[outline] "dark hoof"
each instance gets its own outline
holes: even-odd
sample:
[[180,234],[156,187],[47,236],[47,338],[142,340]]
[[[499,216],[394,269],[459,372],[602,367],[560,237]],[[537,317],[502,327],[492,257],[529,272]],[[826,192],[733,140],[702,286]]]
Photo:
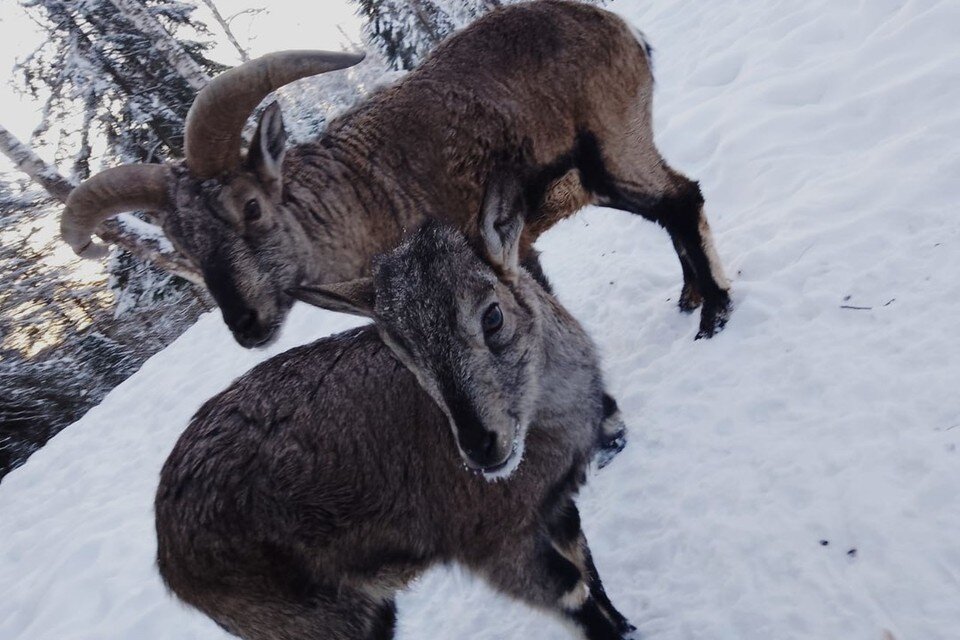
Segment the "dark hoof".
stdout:
[[622,436],[602,446],[597,452],[595,457],[598,465],[598,469],[603,469],[626,447],[626,436],[625,432]]
[[724,293],[723,298],[715,303],[706,302],[701,313],[700,328],[694,340],[705,339],[709,339],[724,328],[729,318],[731,310],[731,303],[728,295]]
[[[627,434],[625,426],[620,417],[618,413],[605,420],[596,457],[598,468],[602,469],[606,466],[625,448],[627,441]],[[619,428],[611,432],[606,429],[614,427],[613,420]]]
[[702,297],[698,289],[691,283],[684,283],[681,293],[678,304],[680,311],[686,313],[691,313],[702,304]]
[[630,630],[623,632],[623,640],[642,640],[642,636],[637,632],[636,628],[630,625]]
[[605,392],[602,397],[603,409],[603,419],[601,423],[598,444],[598,451],[596,455],[599,469],[605,467],[626,445],[626,427],[615,399]]

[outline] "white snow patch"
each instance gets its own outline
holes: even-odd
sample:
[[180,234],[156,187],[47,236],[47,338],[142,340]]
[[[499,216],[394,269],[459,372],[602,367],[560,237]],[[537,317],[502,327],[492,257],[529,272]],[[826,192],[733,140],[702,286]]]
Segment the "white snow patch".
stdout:
[[145,239],[156,242],[159,250],[168,252],[173,250],[172,245],[160,226],[146,222],[129,213],[122,213],[117,218],[127,230],[132,232]]
[[[550,231],[539,246],[560,299],[583,321],[604,352],[607,377],[631,431],[626,451],[592,478],[579,500],[587,533],[611,598],[649,640],[760,639],[939,640],[958,637],[960,604],[960,349],[955,341],[960,310],[960,144],[960,67],[955,56],[960,4],[947,0],[881,0],[865,3],[732,1],[720,3],[618,2],[613,6],[646,31],[657,50],[656,133],[671,164],[701,182],[721,257],[733,281],[736,309],[725,331],[713,340],[693,342],[698,320],[675,311],[681,272],[667,236],[654,225],[620,212],[592,209]],[[0,484],[0,639],[224,639],[224,631],[166,595],[155,573],[152,503],[159,468],[195,409],[255,363],[283,349],[353,325],[350,318],[297,307],[277,347],[252,353],[235,346],[217,314],[210,314]],[[400,599],[399,637],[545,640],[571,637],[557,620],[501,597],[455,568],[432,571]]]

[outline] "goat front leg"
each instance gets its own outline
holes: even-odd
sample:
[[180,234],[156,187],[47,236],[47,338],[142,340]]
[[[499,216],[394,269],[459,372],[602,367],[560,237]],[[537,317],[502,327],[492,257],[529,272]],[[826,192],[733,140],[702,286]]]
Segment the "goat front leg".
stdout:
[[599,445],[596,457],[598,467],[602,469],[610,463],[616,455],[620,453],[625,447],[627,442],[627,430],[615,398],[604,392],[602,397],[603,415],[599,436]]
[[608,616],[594,596],[591,587],[591,577],[557,549],[547,536],[540,536],[522,550],[515,548],[490,559],[492,564],[477,569],[493,587],[507,595],[536,607],[550,611],[576,626],[586,640],[628,640],[629,636]]
[[591,597],[605,616],[612,622],[620,633],[628,636],[637,629],[616,609],[606,593],[581,526],[579,511],[571,496],[559,503],[552,513],[548,515],[548,527],[553,545],[564,557],[577,566],[583,576]]
[[504,593],[533,606],[551,611],[577,626],[586,640],[632,640],[635,629],[613,606],[604,590],[580,526],[580,519],[572,495],[563,497],[546,511],[545,520],[535,524],[530,536],[519,539],[514,538],[510,546],[483,558],[481,566],[474,567],[493,587]]

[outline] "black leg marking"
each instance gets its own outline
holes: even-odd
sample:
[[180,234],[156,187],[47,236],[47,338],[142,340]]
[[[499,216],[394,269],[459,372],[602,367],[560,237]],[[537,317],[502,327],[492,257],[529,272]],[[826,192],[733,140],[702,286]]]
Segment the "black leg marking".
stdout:
[[553,543],[562,549],[570,548],[576,544],[581,536],[581,521],[578,509],[573,501],[572,496],[568,498],[557,506],[552,518],[547,523],[548,532]]
[[596,603],[621,634],[636,630],[614,606],[605,591],[597,569],[593,560],[592,555],[581,527],[581,520],[577,506],[571,497],[567,499],[558,512],[558,516],[548,527],[553,543],[559,548],[582,554],[585,574],[581,577],[588,587],[590,596]]
[[[580,514],[571,494],[559,500],[547,522],[548,532],[551,538],[551,553],[547,555],[553,571],[559,575],[562,567],[564,595],[568,597],[577,595],[573,588],[587,587],[587,598],[575,609],[567,609],[567,613],[582,627],[589,638],[619,638],[635,629],[614,606],[605,592],[585,537],[582,531]],[[574,562],[581,563],[583,568],[575,567]]]
[[700,229],[703,200],[698,184],[664,166],[675,188],[668,196],[652,189],[645,189],[642,183],[623,182],[609,172],[597,137],[591,131],[581,130],[577,134],[571,151],[559,157],[555,161],[532,172],[526,183],[525,195],[532,211],[537,211],[545,195],[547,186],[572,168],[577,168],[583,189],[597,197],[600,203],[642,216],[663,226],[670,234],[681,263],[684,281],[678,307],[688,313],[702,304],[700,328],[696,338],[709,338],[724,327],[729,315],[730,307],[729,296],[724,286],[715,279],[704,245],[704,239]]
[[604,419],[610,418],[620,410],[615,399],[607,393],[604,393],[602,399],[602,406]]
[[581,627],[589,640],[621,640],[622,635],[615,625],[598,606],[595,600],[588,593],[584,601],[573,608],[569,608],[570,603],[564,603],[564,598],[576,597],[576,590],[581,588],[588,578],[568,559],[562,555],[551,545],[544,555],[544,568],[558,595],[557,601],[562,611]]
[[563,548],[569,547],[579,538],[581,531],[581,524],[578,510],[574,502],[576,491],[585,479],[583,465],[574,462],[565,474],[548,493],[540,507],[540,512],[550,538],[551,549],[554,543]]
[[700,306],[702,302],[702,296],[697,281],[696,273],[692,266],[684,248],[676,238],[672,238],[674,246],[678,256],[681,265],[684,282],[678,303],[680,310],[685,313],[690,313]]
[[524,197],[532,214],[527,217],[527,223],[538,221],[537,213],[540,209],[550,184],[559,179],[572,169],[577,169],[581,184],[586,191],[607,198],[614,197],[613,181],[604,163],[599,142],[593,132],[581,130],[576,133],[571,149],[547,164],[531,168],[525,177],[524,184]]
[[589,596],[580,608],[570,613],[570,617],[582,628],[588,640],[622,640],[624,633],[617,629],[600,608],[597,602]]
[[549,545],[543,552],[543,568],[555,590],[558,600],[575,589],[581,580],[580,570],[568,559],[558,552],[553,546]]
[[625,634],[637,630],[614,606],[606,593],[595,565],[589,548],[584,540],[583,549],[588,579],[588,586],[592,597],[613,623],[621,634]]
[[677,195],[664,198],[657,207],[656,216],[660,224],[666,228],[682,251],[681,260],[686,259],[692,271],[703,301],[700,326],[697,339],[711,337],[725,325],[729,314],[729,295],[714,278],[704,246],[704,239],[700,229],[700,218],[702,214],[703,198],[697,183],[692,181],[686,181]]
[[704,246],[704,240],[700,228],[700,219],[704,200],[697,183],[678,176],[678,189],[676,193],[662,197],[651,206],[644,206],[650,197],[643,195],[636,196],[622,188],[618,190],[617,198],[610,202],[612,206],[636,213],[655,221],[665,228],[670,234],[679,257],[684,275],[684,287],[681,295],[680,308],[684,310],[695,308],[698,295],[702,302],[701,321],[697,339],[710,337],[723,328],[729,316],[730,306],[729,293],[715,280]]
[[376,614],[372,630],[368,640],[391,640],[394,638],[396,623],[397,612],[395,600],[392,599],[382,605]]

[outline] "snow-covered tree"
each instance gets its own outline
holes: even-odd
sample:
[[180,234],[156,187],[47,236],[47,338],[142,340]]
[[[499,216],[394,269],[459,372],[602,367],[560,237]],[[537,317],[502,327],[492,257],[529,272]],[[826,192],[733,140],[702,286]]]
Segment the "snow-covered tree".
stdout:
[[[211,43],[195,41],[188,36],[208,34],[206,26],[192,18],[193,4],[169,0],[126,0],[127,12],[140,18],[134,23],[109,0],[23,0],[22,6],[49,33],[43,44],[18,66],[21,87],[46,103],[35,141],[55,145],[57,161],[75,161],[74,170],[78,178],[86,177],[91,148],[98,132],[106,143],[105,155],[112,162],[149,161],[182,155],[183,122],[197,90],[206,77],[224,69],[203,55]],[[180,59],[181,65],[171,64],[171,59]]]
[[[377,46],[394,68],[408,70],[413,68],[440,42],[454,32],[495,8],[519,2],[524,0],[354,0],[360,15],[366,22],[364,32],[367,38]],[[582,0],[591,4],[603,4],[606,0]]]
[[284,122],[292,143],[299,143],[317,139],[326,127],[329,121],[354,105],[382,86],[393,83],[404,73],[391,70],[384,57],[375,49],[368,52],[363,62],[344,71],[312,77],[279,89],[274,96],[282,105]]
[[[50,33],[44,43],[18,66],[22,86],[38,98],[46,98],[41,122],[34,136],[34,144],[52,146],[58,163],[72,165],[67,179],[74,183],[90,175],[94,147],[105,147],[100,155],[103,164],[162,160],[181,155],[184,120],[197,91],[206,84],[209,75],[224,68],[203,56],[210,44],[189,38],[209,33],[204,25],[193,19],[194,5],[173,0],[23,0],[24,9]],[[147,277],[151,270],[138,263],[144,258],[154,260],[155,265],[194,282],[200,282],[196,271],[154,232],[138,238],[142,225],[120,223],[104,223],[104,238],[132,252],[138,260],[116,259],[110,267],[127,269],[126,273],[114,272],[111,280],[118,298],[125,298],[124,285],[141,292],[149,283],[182,287],[182,283],[149,277],[147,282],[137,282],[137,273]],[[63,194],[52,194],[63,202]]]
[[[107,270],[73,259],[57,237],[58,214],[72,186],[92,172],[94,159],[107,166],[132,161],[157,161],[181,155],[184,119],[198,88],[223,68],[204,57],[208,44],[191,39],[206,34],[206,28],[192,19],[193,5],[173,0],[23,0],[22,7],[49,32],[45,42],[18,66],[20,86],[44,102],[40,125],[28,144],[0,126],[0,150],[33,185],[0,178],[0,268],[5,278],[0,294],[0,476],[97,401],[149,357],[172,340],[211,304],[203,289],[186,281],[201,282],[197,270],[179,255],[157,229],[128,214],[102,224],[102,237],[124,250],[113,253]],[[52,156],[67,176],[40,156]]]
[[0,124],[0,152],[4,153],[16,168],[28,176],[35,182],[44,188],[48,193],[59,201],[64,202],[74,186],[56,170],[45,162],[29,147],[18,139]]
[[109,0],[113,5],[129,20],[136,30],[150,38],[156,51],[160,53],[179,76],[183,78],[194,91],[199,91],[208,83],[209,78],[203,68],[193,58],[180,42],[173,38],[160,23],[155,15],[151,13],[142,0]]
[[110,270],[112,285],[108,290],[103,272],[83,273],[75,269],[80,259],[58,259],[57,217],[50,212],[61,207],[73,185],[29,147],[0,125],[0,150],[11,160],[16,168],[44,190],[19,187],[13,180],[0,181],[0,270],[4,277],[0,295],[0,476],[26,459],[31,452],[93,404],[138,367],[140,363],[178,335],[210,304],[201,288],[185,285],[174,273],[199,283],[199,274],[163,238],[143,231],[144,223],[130,217],[109,221],[101,235],[126,250],[114,253]]
[[[203,281],[196,268],[175,251],[171,245],[160,237],[159,229],[151,229],[144,224],[135,223],[128,217],[105,221],[102,226],[104,239],[117,245],[140,260],[149,262],[166,271],[198,285]],[[0,125],[0,151],[10,159],[14,166],[30,178],[61,204],[65,202],[74,185],[50,165],[44,161],[29,147]]]
[[56,237],[57,218],[50,215],[51,208],[59,208],[59,200],[32,185],[24,189],[12,181],[0,180],[0,273],[4,273],[0,296],[0,477],[67,424],[71,423],[138,367],[148,357],[174,339],[210,305],[202,288],[170,285],[176,277],[122,251],[111,259],[130,263],[110,271],[131,281],[115,288],[119,295],[106,288],[106,274],[98,270],[78,269],[79,259],[71,259]]

